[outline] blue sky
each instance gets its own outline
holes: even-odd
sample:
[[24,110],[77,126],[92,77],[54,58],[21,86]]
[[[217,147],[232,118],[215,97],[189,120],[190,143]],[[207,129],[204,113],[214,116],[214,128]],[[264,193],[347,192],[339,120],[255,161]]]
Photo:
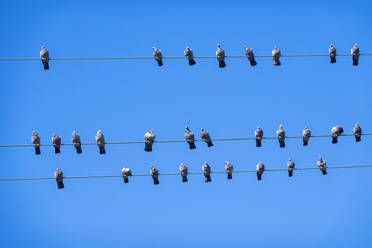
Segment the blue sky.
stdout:
[[[360,57],[360,66],[352,67],[351,57],[340,57],[334,65],[329,64],[329,57],[313,58],[282,58],[282,66],[273,68],[271,58],[257,59],[258,66],[251,68],[247,59],[227,59],[227,68],[220,69],[215,59],[197,60],[195,67],[188,67],[186,60],[165,60],[162,69],[153,61],[51,61],[51,71],[43,71],[41,61],[0,62],[1,135],[0,144],[28,144],[33,130],[37,130],[43,143],[49,143],[53,133],[58,133],[64,142],[69,142],[73,129],[79,133],[83,142],[93,142],[96,131],[100,128],[108,141],[141,140],[147,129],[154,130],[159,140],[183,138],[185,124],[198,134],[201,127],[210,131],[212,138],[252,136],[256,125],[262,126],[266,136],[273,136],[281,122],[288,135],[299,135],[307,124],[314,134],[328,134],[333,125],[342,125],[347,133],[351,133],[355,122],[359,122],[365,132],[371,132],[371,93],[370,70],[372,63],[371,57]],[[0,241],[3,247],[94,247],[127,245],[133,247],[248,247],[367,247],[371,242],[371,169],[330,170],[324,177],[319,171],[300,171],[288,179],[287,172],[265,173],[260,183],[253,174],[234,174],[233,180],[227,181],[225,175],[213,174],[211,184],[205,184],[201,175],[189,176],[189,183],[181,183],[181,176],[160,177],[160,185],[154,187],[151,178],[135,177],[126,186],[121,179],[95,179],[65,180],[65,190],[58,190],[55,181],[0,182]],[[280,1],[251,2],[245,1],[163,1],[159,2],[141,1],[6,1],[0,9],[1,57],[38,57],[41,45],[48,47],[52,57],[152,56],[152,45],[160,48],[165,56],[182,56],[185,46],[192,47],[196,56],[213,56],[218,42],[229,55],[242,55],[244,43],[253,48],[256,55],[270,54],[275,44],[286,54],[313,54],[326,53],[330,43],[334,43],[339,53],[348,53],[354,43],[358,43],[362,53],[372,52],[370,35],[372,3],[367,1]],[[332,145],[330,139],[311,139],[308,147],[303,147],[300,140],[288,140],[286,149],[280,149],[277,141],[264,140],[262,149],[255,148],[254,141],[234,142],[216,142],[212,149],[198,142],[196,150],[190,151],[185,143],[155,144],[151,153],[144,153],[143,144],[107,146],[105,156],[99,155],[97,146],[84,146],[82,155],[77,155],[72,147],[62,147],[62,154],[56,155],[51,147],[42,147],[42,156],[35,156],[32,148],[0,148],[2,163],[0,178],[17,177],[50,177],[58,166],[66,176],[118,174],[123,166],[129,166],[134,173],[148,173],[151,164],[157,165],[160,172],[177,172],[180,163],[185,162],[191,171],[200,171],[204,161],[208,161],[213,170],[223,170],[225,160],[231,161],[236,169],[253,169],[261,159],[267,168],[285,168],[287,159],[291,156],[298,167],[314,167],[319,154],[323,156],[329,166],[370,164],[371,139],[365,136],[358,145],[352,137],[341,137],[338,145]]]

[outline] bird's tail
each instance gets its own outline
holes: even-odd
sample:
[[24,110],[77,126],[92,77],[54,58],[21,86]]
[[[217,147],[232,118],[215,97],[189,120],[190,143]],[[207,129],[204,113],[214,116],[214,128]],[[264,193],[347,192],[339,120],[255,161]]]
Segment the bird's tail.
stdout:
[[330,63],[336,63],[336,58],[334,57],[330,57]]
[[158,62],[158,66],[163,66],[162,60],[158,60],[160,61],[156,61]]
[[189,65],[191,66],[196,64],[195,60],[193,59],[189,59]]
[[353,59],[353,64],[354,66],[358,66],[359,62],[358,64],[358,59]]
[[256,147],[261,147],[262,145],[261,140],[256,139]]
[[188,182],[187,176],[182,176],[182,182]]
[[158,185],[159,183],[159,182],[158,178],[153,178],[154,184],[154,185]]
[[288,176],[291,177],[293,176],[293,171],[289,170],[288,171]]
[[361,140],[361,136],[355,136],[355,138],[356,142],[360,142]]
[[285,143],[284,139],[279,139],[279,143],[281,148],[284,148],[285,147]]
[[213,145],[212,141],[208,141],[210,142],[207,142],[208,147],[214,146]]
[[55,147],[55,152],[56,154],[61,153],[60,147]]
[[105,154],[106,152],[104,146],[100,146],[99,149],[99,153],[101,154]]
[[58,188],[59,189],[63,189],[64,187],[64,183],[62,182],[57,182]]
[[256,66],[257,64],[257,63],[255,59],[251,59],[250,62],[251,67],[252,66]]
[[257,174],[257,180],[261,180],[262,176],[262,174],[258,173]]
[[152,144],[148,143],[145,143],[145,146],[144,151],[149,152],[153,151],[152,150]]
[[219,67],[222,68],[226,67],[226,65],[224,61],[219,61]]
[[124,177],[124,183],[128,183],[129,181],[128,177]]
[[49,70],[49,62],[45,61],[42,61],[44,69],[45,70]]
[[77,146],[76,149],[77,154],[81,154],[82,153],[82,149],[81,146]]
[[306,146],[308,145],[308,138],[303,138],[303,145]]
[[332,143],[334,144],[338,143],[338,137],[337,136],[333,136],[332,139]]
[[189,144],[190,151],[192,149],[196,149],[196,146],[194,142],[190,143]]
[[227,175],[227,179],[232,179],[232,173],[228,173]]
[[281,64],[282,63],[278,60],[274,60],[273,63],[274,66],[280,66]]
[[211,182],[211,176],[209,175],[205,175],[205,181],[206,183]]
[[38,146],[39,147],[35,147],[35,153],[36,155],[40,155],[41,153],[40,147]]
[[325,175],[327,175],[327,171],[324,169],[323,171],[322,169],[322,174]]

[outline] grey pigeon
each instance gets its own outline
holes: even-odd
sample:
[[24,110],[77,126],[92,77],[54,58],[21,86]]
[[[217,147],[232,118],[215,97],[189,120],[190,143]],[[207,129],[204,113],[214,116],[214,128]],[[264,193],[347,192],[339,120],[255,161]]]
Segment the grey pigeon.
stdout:
[[358,123],[356,123],[354,128],[353,129],[354,134],[355,136],[356,142],[360,142],[361,140],[362,130]]
[[358,64],[359,56],[359,49],[357,44],[354,44],[353,48],[351,50],[351,55],[353,60],[353,64],[354,66],[358,66],[359,62]]
[[58,168],[57,168],[54,174],[54,176],[55,176],[58,188],[58,189],[62,189],[64,188],[63,177],[63,172]]
[[192,149],[196,149],[195,140],[194,133],[190,130],[188,126],[186,126],[185,129],[186,129],[185,133],[185,137],[187,142],[189,145],[190,150]]
[[260,161],[256,166],[256,170],[257,180],[261,180],[262,179],[262,175],[264,171],[264,164]]
[[306,126],[305,125],[305,129],[304,129],[302,134],[303,138],[303,145],[306,146],[308,145],[308,142],[311,136],[311,130]]
[[106,153],[105,148],[105,141],[103,133],[102,134],[101,130],[98,130],[95,139],[96,137],[96,142],[99,148],[99,152],[100,154],[104,154]]
[[132,176],[132,172],[131,172],[130,168],[126,167],[123,167],[121,171],[122,172],[122,176],[124,181],[124,183],[128,183],[129,181],[128,177],[131,176]]
[[289,177],[292,177],[293,176],[293,172],[295,167],[295,163],[290,157],[287,164],[288,172]]
[[72,135],[71,139],[73,144],[75,148],[77,153],[80,154],[82,153],[82,151],[80,137],[74,130],[72,133]]
[[281,53],[279,49],[275,46],[273,50],[272,49],[273,65],[276,66],[280,66],[281,64],[280,59],[279,61],[281,54]]
[[151,130],[149,130],[145,133],[144,138],[145,142],[145,146],[144,150],[148,152],[151,152],[152,150],[152,144],[154,143],[155,139],[155,135],[153,131]]
[[332,45],[334,44],[331,44],[329,49],[328,52],[329,50],[330,59],[330,63],[336,63],[336,48]]
[[213,143],[212,142],[209,134],[208,131],[207,131],[202,128],[201,131],[200,136],[203,141],[207,143],[208,147],[214,146],[213,145]]
[[202,167],[203,173],[205,177],[205,181],[206,183],[211,182],[211,178],[210,174],[211,172],[211,168],[207,162],[205,162]]
[[219,62],[219,67],[222,68],[226,67],[225,60],[225,54],[224,50],[220,47],[220,44],[217,44],[217,48],[216,53],[217,59]]
[[261,147],[262,144],[261,144],[263,136],[263,130],[259,127],[258,126],[256,130],[255,130],[256,146],[257,147]]
[[226,161],[225,162],[225,170],[227,174],[227,179],[232,179],[233,166],[230,162]]
[[179,168],[180,172],[180,173],[182,177],[182,182],[188,182],[188,177],[187,179],[188,171],[188,167],[183,163],[182,162]]
[[157,62],[158,64],[158,66],[163,66],[162,59],[162,53],[160,49],[159,51],[156,47],[152,47],[153,51],[153,56]]
[[276,132],[277,137],[281,148],[284,148],[285,146],[285,132],[282,125],[280,125],[278,130]]
[[61,152],[60,150],[61,144],[61,137],[56,134],[54,134],[51,140],[52,140],[53,145],[55,149],[55,153],[57,154]]
[[49,53],[47,49],[43,46],[42,47],[40,52],[40,56],[44,69],[45,70],[49,70]]
[[319,157],[319,160],[317,161],[317,165],[321,171],[323,175],[326,175],[327,174],[326,167],[326,161],[323,160],[322,157]]
[[151,168],[150,172],[153,179],[154,185],[158,185],[159,183],[159,178],[158,180],[159,174],[159,172],[157,168],[153,166],[151,166]]
[[245,45],[244,47],[245,51],[245,55],[248,59],[250,61],[250,65],[253,66],[257,65],[257,63],[254,56],[253,50]]
[[35,149],[35,153],[36,155],[40,155],[41,154],[40,145],[40,138],[37,133],[36,131],[33,131],[31,139],[33,145]]
[[193,50],[188,47],[187,46],[184,52],[184,56],[185,55],[189,62],[190,67],[191,66],[196,64],[195,59],[194,61]]
[[331,129],[332,137],[332,143],[334,144],[338,143],[338,136],[340,136],[344,131],[344,129],[340,126],[336,126]]

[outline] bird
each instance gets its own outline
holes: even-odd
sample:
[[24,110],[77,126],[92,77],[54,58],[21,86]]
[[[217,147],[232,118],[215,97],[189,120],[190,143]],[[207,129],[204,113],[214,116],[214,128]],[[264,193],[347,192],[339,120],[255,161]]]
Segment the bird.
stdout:
[[74,130],[72,133],[72,135],[71,139],[74,146],[76,150],[77,154],[81,154],[82,152],[80,137]]
[[355,137],[356,142],[360,142],[361,140],[362,130],[358,123],[356,123],[354,128],[353,129],[353,130]]
[[318,162],[317,160],[317,165],[321,171],[323,175],[326,175],[327,174],[326,167],[326,160],[325,162],[321,156],[320,155]]
[[95,139],[96,137],[96,142],[99,148],[99,152],[100,154],[104,154],[106,153],[105,148],[105,141],[103,133],[102,134],[101,130],[98,130]]
[[216,53],[217,59],[219,62],[219,67],[222,68],[226,67],[225,60],[225,53],[223,49],[221,48],[220,44],[217,44],[217,48]]
[[55,176],[58,188],[58,189],[62,189],[64,188],[63,177],[63,172],[58,168],[57,168],[54,174],[54,176]]
[[153,166],[149,167],[151,168],[150,172],[153,179],[154,185],[158,185],[159,183],[158,176],[159,178],[159,172],[157,168]]
[[329,50],[330,59],[330,63],[336,63],[336,49],[333,44],[331,44],[329,49],[328,52]]
[[207,162],[205,162],[202,167],[203,172],[205,177],[205,181],[206,183],[211,182],[211,178],[210,174],[211,172],[211,168]]
[[41,60],[44,68],[44,70],[49,70],[49,51],[44,47],[46,46],[42,46],[41,48],[40,55]]
[[131,176],[132,176],[132,172],[131,172],[130,168],[125,166],[125,167],[122,168],[121,173],[122,171],[122,175],[124,182],[124,183],[128,183],[129,182],[128,177]]
[[311,130],[306,126],[305,125],[305,129],[304,129],[302,134],[303,136],[303,145],[306,146],[308,145],[309,140],[311,136]]
[[54,134],[51,140],[52,140],[53,145],[55,149],[55,153],[57,154],[61,152],[60,150],[61,144],[61,137],[56,134]]
[[158,66],[163,66],[162,59],[162,53],[160,49],[159,51],[156,47],[152,47],[153,51],[153,56],[157,62],[158,64]]
[[188,167],[183,163],[182,162],[179,168],[180,172],[180,173],[182,177],[182,182],[188,182],[187,173],[188,175]]
[[279,128],[276,132],[277,137],[281,148],[284,148],[285,146],[285,132],[283,128],[283,126],[284,125],[280,124]]
[[344,129],[340,126],[335,126],[331,129],[332,137],[332,143],[334,144],[338,143],[338,136],[340,136],[344,131]]
[[262,175],[264,171],[264,164],[260,161],[256,166],[256,170],[257,180],[261,180],[262,179]]
[[357,44],[354,44],[353,48],[351,48],[351,54],[353,62],[354,67],[355,66],[358,66],[359,62],[358,64],[359,56],[359,48]]
[[187,46],[184,52],[184,56],[185,55],[189,62],[190,67],[191,66],[196,64],[196,63],[193,56],[193,50],[188,47]]
[[255,131],[256,143],[256,147],[261,147],[262,144],[261,144],[263,136],[263,130],[259,127],[257,127]]
[[213,144],[210,137],[209,132],[205,130],[202,127],[201,131],[200,136],[203,141],[207,143],[208,147],[214,146],[213,145]]
[[145,142],[145,146],[144,150],[147,152],[151,152],[152,150],[152,144],[153,144],[155,139],[155,135],[153,131],[151,130],[149,130],[145,133],[144,138]]
[[295,163],[290,157],[287,164],[288,172],[288,176],[291,177],[293,176],[293,172],[295,167]]
[[37,133],[36,131],[33,131],[31,139],[33,145],[35,149],[35,153],[36,155],[40,155],[41,154],[40,145],[40,138]]
[[279,61],[281,54],[281,53],[279,49],[275,46],[273,50],[272,49],[273,65],[276,66],[280,66],[281,64],[280,59]]
[[250,61],[250,65],[252,66],[256,66],[257,64],[256,60],[255,59],[254,54],[252,49],[245,45],[244,47],[245,51],[245,55],[248,59]]
[[227,175],[227,179],[232,179],[233,166],[230,162],[226,161],[225,162],[225,168]]
[[185,137],[187,142],[189,145],[190,150],[192,149],[196,149],[195,140],[194,133],[190,130],[188,126],[186,126],[185,129],[186,129],[185,133]]

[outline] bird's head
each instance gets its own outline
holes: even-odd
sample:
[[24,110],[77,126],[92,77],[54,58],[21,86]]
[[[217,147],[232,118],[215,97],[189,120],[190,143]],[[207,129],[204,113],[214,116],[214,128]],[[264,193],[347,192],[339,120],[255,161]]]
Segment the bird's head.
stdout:
[[201,132],[205,131],[203,130],[205,129],[201,128]]
[[358,45],[356,44],[354,44],[354,47],[358,47]]
[[45,47],[46,46],[42,45],[41,49],[45,49]]
[[31,133],[35,136],[38,134],[36,133],[38,132],[34,131]]
[[99,130],[98,129],[97,134],[101,134],[101,130]]
[[217,44],[217,48],[220,48],[221,47],[220,44]]
[[330,44],[330,48],[334,48],[334,45],[332,44]]
[[245,49],[249,47],[245,45],[244,46]]
[[323,160],[321,156],[319,156],[319,161],[322,161]]
[[152,47],[152,48],[154,51],[157,50],[156,47]]

